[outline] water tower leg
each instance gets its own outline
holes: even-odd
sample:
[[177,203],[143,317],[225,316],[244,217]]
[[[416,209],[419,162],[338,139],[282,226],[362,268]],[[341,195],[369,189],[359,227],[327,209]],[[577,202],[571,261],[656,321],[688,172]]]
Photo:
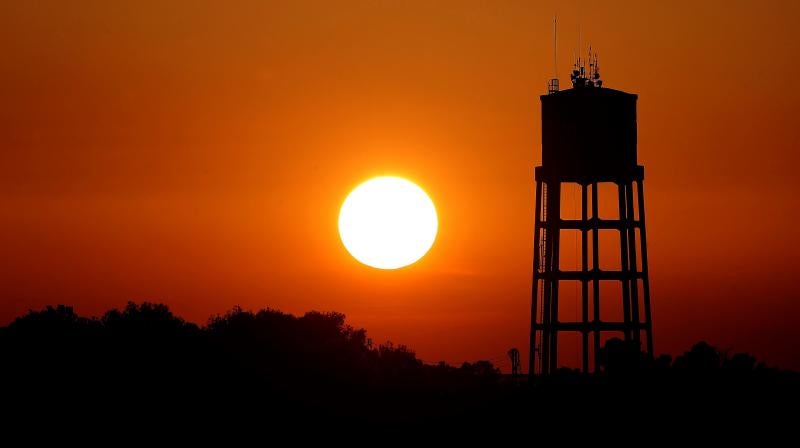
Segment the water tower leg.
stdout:
[[[594,347],[594,366],[595,372],[600,372],[600,346],[601,342],[600,327],[600,286],[599,279],[596,275],[593,280],[593,313]],[[596,272],[599,271],[599,243],[598,226],[597,222],[598,218],[598,201],[597,182],[593,182],[591,186],[592,188],[592,218],[593,222],[592,229],[592,270]]]
[[628,254],[628,233],[625,224],[627,220],[627,210],[625,192],[625,184],[621,182],[617,184],[618,188],[619,223],[621,224],[619,228],[620,244],[620,271],[623,276],[620,281],[622,290],[623,320],[624,324],[624,337],[625,341],[631,341],[631,328],[630,285],[628,275],[630,274]]
[[646,234],[644,196],[644,192],[643,179],[639,178],[637,181],[637,187],[640,225],[640,236],[642,264],[642,276],[644,300],[645,322],[645,330],[647,338],[647,351],[650,355],[654,355],[653,342],[652,322],[650,294]]
[[588,187],[586,183],[581,183],[581,269],[583,275],[581,281],[581,298],[582,324],[582,369],[584,373],[589,373],[589,314],[588,271],[588,202]]
[[625,224],[628,234],[629,258],[629,272],[631,276],[629,281],[630,285],[631,301],[631,315],[633,326],[633,339],[639,349],[641,349],[641,328],[639,304],[639,280],[637,263],[636,236],[636,228],[634,224],[635,218],[633,196],[633,183],[629,180],[626,185],[626,193],[627,215]]

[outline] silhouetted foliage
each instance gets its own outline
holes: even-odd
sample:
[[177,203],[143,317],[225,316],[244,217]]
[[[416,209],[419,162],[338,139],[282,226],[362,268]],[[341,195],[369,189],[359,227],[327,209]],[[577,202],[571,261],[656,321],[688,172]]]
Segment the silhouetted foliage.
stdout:
[[104,415],[131,415],[146,409],[147,415],[168,418],[176,414],[202,420],[253,416],[273,422],[289,421],[430,423],[447,421],[462,424],[508,421],[523,423],[542,410],[588,400],[642,406],[649,403],[697,400],[729,396],[734,389],[738,401],[792,396],[800,383],[796,374],[768,368],[746,353],[723,353],[703,341],[673,360],[666,354],[654,359],[642,353],[637,345],[617,339],[610,339],[600,354],[602,373],[587,375],[564,367],[548,378],[540,378],[529,384],[524,377],[505,376],[489,361],[464,362],[459,368],[443,363],[425,365],[407,346],[390,343],[373,344],[365,330],[350,327],[342,313],[312,311],[298,317],[268,308],[254,313],[237,307],[224,314],[212,317],[204,327],[183,321],[162,304],[128,303],[122,310],[110,310],[100,318],[81,318],[71,307],[59,306],[28,312],[0,330],[1,378],[6,405],[36,413],[48,412],[59,418],[75,417],[89,411]]
[[696,372],[709,372],[720,368],[722,359],[720,353],[706,342],[702,341],[694,345],[691,350],[680,356],[675,359],[674,366],[681,369],[687,369]]
[[638,345],[632,342],[626,342],[618,338],[614,338],[609,340],[600,352],[600,362],[605,371],[609,375],[629,375],[634,374],[644,368],[648,367],[648,359],[646,355],[640,351]]

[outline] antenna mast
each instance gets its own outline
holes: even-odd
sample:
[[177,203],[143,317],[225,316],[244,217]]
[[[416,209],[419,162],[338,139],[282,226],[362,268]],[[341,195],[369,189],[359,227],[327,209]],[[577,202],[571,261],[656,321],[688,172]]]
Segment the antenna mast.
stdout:
[[548,95],[556,93],[560,90],[559,86],[559,82],[557,72],[557,16],[554,14],[553,21],[553,70],[553,77],[548,82]]
[[558,77],[557,72],[557,17],[558,16],[554,15],[553,22],[553,44],[554,70],[553,74],[555,79]]

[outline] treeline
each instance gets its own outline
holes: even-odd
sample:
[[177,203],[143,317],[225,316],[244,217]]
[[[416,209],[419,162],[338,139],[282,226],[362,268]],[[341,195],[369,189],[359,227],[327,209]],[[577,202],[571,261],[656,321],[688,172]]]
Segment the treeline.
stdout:
[[463,391],[482,389],[499,378],[499,370],[487,362],[465,363],[459,367],[423,364],[408,346],[372,343],[365,330],[350,327],[341,313],[311,311],[300,317],[270,309],[253,312],[237,308],[211,319],[201,328],[174,315],[164,304],[130,303],[122,310],[113,309],[97,319],[79,316],[71,307],[61,305],[27,313],[0,330],[0,380],[5,398],[16,399],[19,406],[48,402],[47,409],[68,416],[76,400],[123,412],[142,407],[156,413],[171,409],[183,412],[240,412],[255,406],[255,412],[282,419],[301,414],[306,419],[315,417],[334,418],[350,414],[372,419],[378,409],[383,416],[431,418],[467,405]]
[[172,314],[166,305],[129,303],[123,310],[112,310],[97,319],[78,316],[71,307],[58,306],[32,311],[0,329],[0,383],[6,407],[38,417],[71,418],[88,411],[95,415],[146,415],[153,418],[178,415],[197,419],[252,418],[273,422],[302,421],[333,422],[347,421],[437,424],[448,422],[483,424],[507,422],[525,423],[536,417],[561,415],[553,409],[571,410],[588,404],[652,409],[679,400],[701,403],[734,403],[734,407],[761,400],[787,400],[797,395],[800,379],[796,373],[769,368],[748,354],[726,354],[703,342],[673,360],[666,355],[654,359],[640,352],[638,347],[616,339],[608,341],[601,354],[602,373],[587,375],[566,368],[532,383],[502,374],[490,362],[482,361],[455,366],[423,364],[408,346],[372,343],[365,330],[350,327],[341,313],[310,312],[299,317],[269,309],[253,312],[235,308],[199,327]]

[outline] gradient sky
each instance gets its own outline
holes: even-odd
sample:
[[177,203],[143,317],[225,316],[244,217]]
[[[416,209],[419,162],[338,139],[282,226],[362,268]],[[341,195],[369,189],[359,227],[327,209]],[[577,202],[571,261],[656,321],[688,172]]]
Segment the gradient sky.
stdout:
[[[800,181],[800,100],[796,77],[800,69],[800,7],[796,1],[645,2],[637,1],[285,1],[61,1],[3,1],[0,10],[0,323],[45,304],[72,303],[80,313],[97,314],[131,300],[159,301],[196,323],[238,305],[252,309],[271,307],[298,314],[311,309],[342,311],[377,340],[408,344],[426,361],[491,359],[506,368],[505,351],[513,345],[527,353],[532,255],[533,167],[541,162],[540,96],[552,74],[552,15],[559,14],[559,76],[566,85],[578,28],[599,53],[604,85],[639,94],[639,160],[645,167],[645,188],[656,352],[677,353],[701,338],[724,349],[752,352],[772,364],[800,369],[797,278],[800,274]],[[337,234],[337,211],[348,192],[363,180],[383,173],[408,177],[428,191],[439,209],[440,235],[429,255],[411,268],[386,272],[359,265],[344,249]],[[575,365],[576,356],[567,351],[562,360]]]

